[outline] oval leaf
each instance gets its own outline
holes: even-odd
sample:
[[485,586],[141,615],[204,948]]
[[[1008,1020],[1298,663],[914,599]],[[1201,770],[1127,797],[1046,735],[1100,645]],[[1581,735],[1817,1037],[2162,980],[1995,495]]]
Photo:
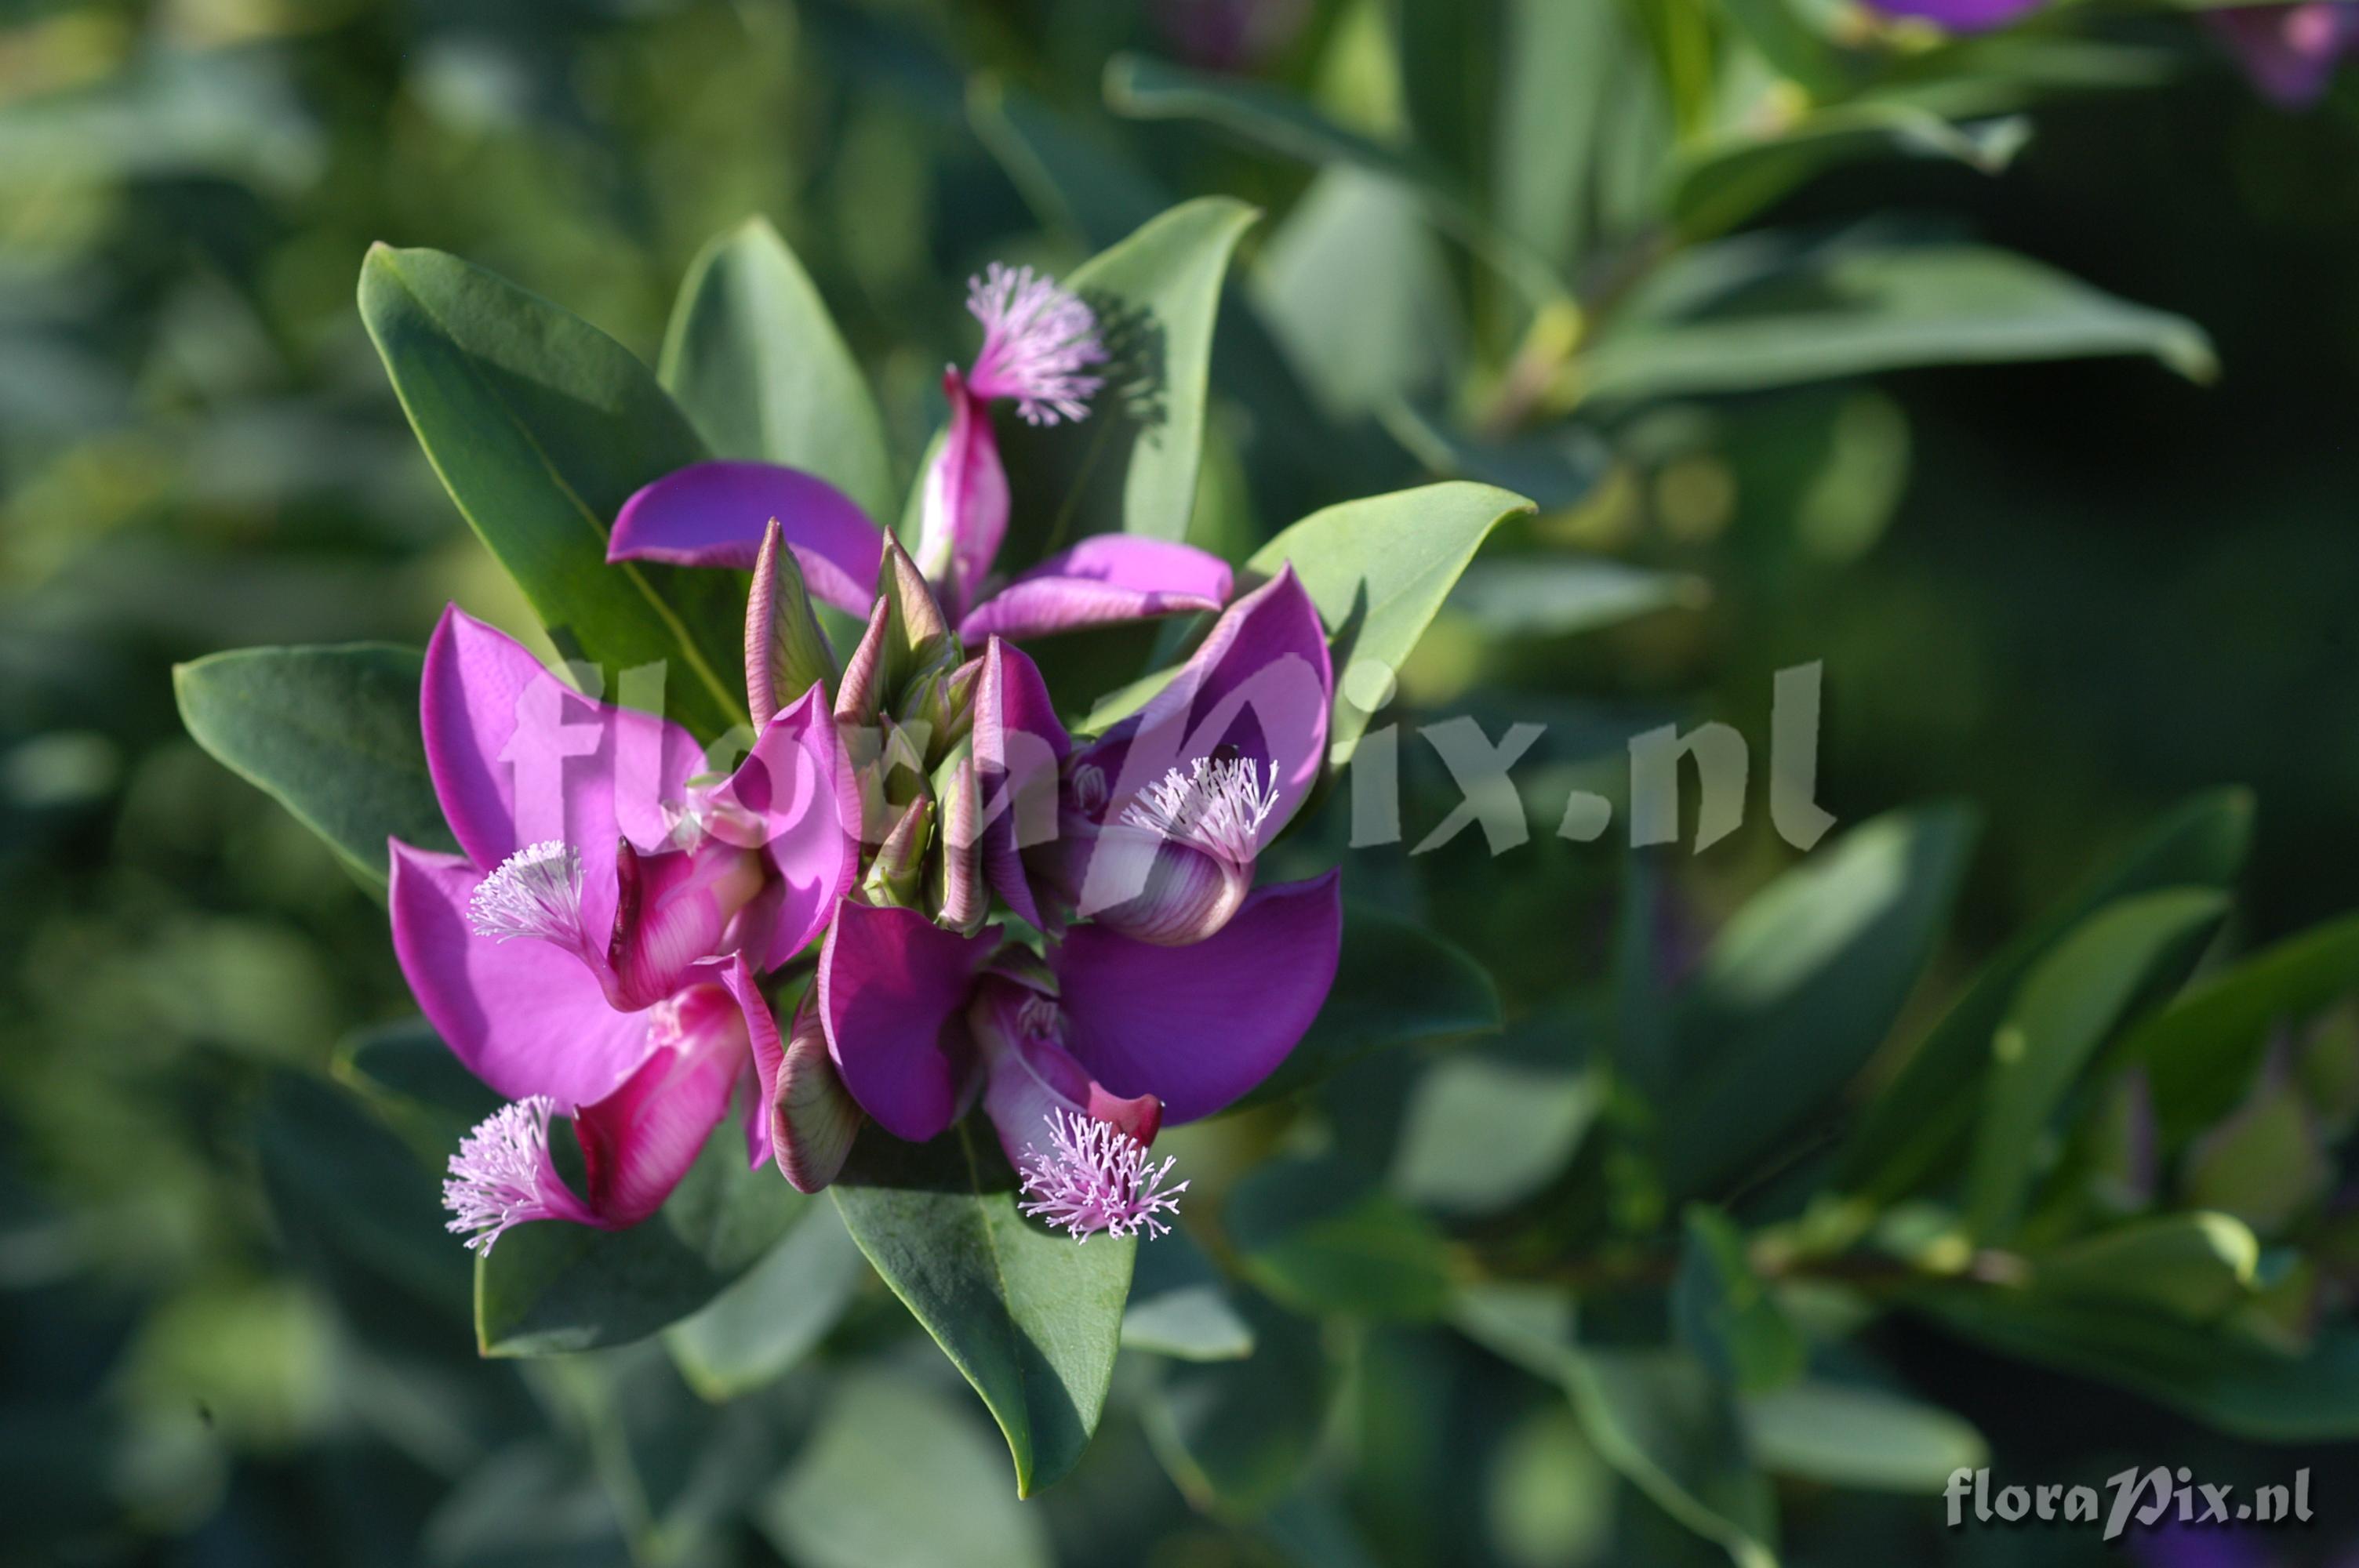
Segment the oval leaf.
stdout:
[[217,654],[174,668],[174,686],[181,718],[190,735],[213,757],[267,793],[326,842],[365,883],[382,892],[387,878],[386,838],[393,836],[423,849],[455,849],[428,774],[419,718],[421,654],[386,643],[340,646],[254,648]]
[[870,1127],[856,1142],[843,1174],[830,1190],[854,1240],[879,1273],[981,1396],[1006,1436],[1015,1464],[1018,1494],[1026,1497],[1064,1476],[1084,1452],[1101,1414],[1114,1364],[1137,1242],[1101,1235],[1081,1244],[1019,1214],[1016,1178],[992,1136],[963,1123],[927,1145],[904,1144]]
[[710,242],[690,265],[673,309],[658,374],[718,457],[778,463],[817,474],[851,498],[875,520],[892,515],[892,470],[883,423],[869,387],[819,292],[791,250],[766,220],[756,217]]
[[561,653],[600,665],[608,697],[620,692],[623,671],[662,665],[665,708],[708,742],[746,719],[741,696],[743,583],[732,574],[606,561],[606,534],[625,502],[642,486],[709,456],[689,422],[644,366],[614,340],[541,297],[445,254],[375,246],[363,265],[360,309],[420,445],[463,515],[523,591]]
[[1421,1217],[1383,1189],[1366,1173],[1339,1158],[1273,1161],[1240,1178],[1223,1214],[1245,1272],[1258,1287],[1298,1312],[1417,1319],[1439,1316],[1448,1304],[1451,1289],[1449,1254],[1441,1238]]

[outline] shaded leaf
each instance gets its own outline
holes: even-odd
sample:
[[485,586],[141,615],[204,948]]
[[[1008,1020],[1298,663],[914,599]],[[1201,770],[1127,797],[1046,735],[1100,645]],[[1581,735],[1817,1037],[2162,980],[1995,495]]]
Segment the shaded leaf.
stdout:
[[2216,1321],[2252,1289],[2259,1259],[2259,1243],[2246,1226],[2227,1215],[2200,1212],[2162,1216],[2136,1221],[2081,1239],[2037,1258],[2032,1265],[2031,1288],[2042,1296],[2074,1302],[2109,1302],[2162,1312],[2197,1323]]
[[1121,1346],[1190,1361],[1234,1360],[1252,1355],[1256,1343],[1254,1332],[1212,1263],[1184,1230],[1175,1229],[1140,1249],[1121,1330]]
[[1680,1263],[1671,1296],[1672,1314],[1681,1338],[1720,1380],[1746,1394],[1759,1394],[1794,1381],[1803,1369],[1807,1351],[1801,1336],[1751,1267],[1742,1232],[1721,1212],[1700,1203],[1687,1208]]
[[766,1257],[698,1313],[666,1330],[665,1342],[687,1383],[707,1400],[728,1400],[766,1386],[797,1365],[826,1336],[869,1274],[868,1266],[832,1206],[812,1206]]
[[1973,1425],[1948,1411],[1870,1386],[1810,1380],[1741,1400],[1738,1411],[1747,1443],[1759,1463],[1770,1472],[1850,1488],[1927,1495],[1939,1494],[1954,1470],[1978,1468],[1988,1463],[1988,1448]]
[[1268,1294],[1300,1312],[1425,1319],[1439,1315],[1447,1305],[1451,1286],[1449,1254],[1440,1238],[1423,1218],[1377,1185],[1366,1173],[1338,1158],[1273,1160],[1243,1176],[1229,1195],[1223,1216],[1245,1275]]
[[1199,1364],[1177,1363],[1163,1369],[1141,1411],[1146,1432],[1167,1471],[1197,1508],[1230,1519],[1252,1518],[1268,1509],[1291,1490],[1313,1452],[1326,1411],[1328,1377],[1316,1325],[1250,1302],[1245,1305],[1256,1347],[1250,1357]]

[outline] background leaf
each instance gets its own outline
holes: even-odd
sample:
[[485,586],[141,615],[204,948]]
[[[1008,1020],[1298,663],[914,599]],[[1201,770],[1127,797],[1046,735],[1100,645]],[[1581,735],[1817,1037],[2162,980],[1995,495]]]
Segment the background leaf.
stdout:
[[1988,1449],[1974,1426],[1947,1411],[1869,1386],[1808,1380],[1742,1399],[1738,1411],[1747,1444],[1765,1468],[1778,1474],[1844,1487],[1925,1495],[1939,1494],[1954,1470],[1978,1468],[1988,1463]]
[[1448,1305],[1451,1284],[1449,1257],[1439,1233],[1364,1172],[1340,1158],[1271,1160],[1243,1177],[1229,1196],[1223,1217],[1244,1271],[1258,1287],[1299,1312],[1430,1319]]
[[1326,1412],[1328,1375],[1316,1325],[1255,1303],[1245,1305],[1256,1349],[1250,1357],[1200,1364],[1175,1363],[1159,1369],[1142,1412],[1147,1433],[1167,1471],[1196,1507],[1223,1518],[1246,1519],[1261,1514],[1291,1491],[1313,1454]]
[[811,1205],[769,1254],[694,1314],[666,1330],[665,1342],[687,1383],[707,1400],[727,1401],[773,1382],[806,1357],[832,1329],[871,1271],[832,1205]]
[[387,837],[435,851],[455,849],[428,774],[418,715],[421,656],[414,651],[379,643],[337,647],[256,648],[217,654],[174,668],[174,688],[183,724],[206,752],[272,796],[325,841],[368,886],[382,891],[387,877]]

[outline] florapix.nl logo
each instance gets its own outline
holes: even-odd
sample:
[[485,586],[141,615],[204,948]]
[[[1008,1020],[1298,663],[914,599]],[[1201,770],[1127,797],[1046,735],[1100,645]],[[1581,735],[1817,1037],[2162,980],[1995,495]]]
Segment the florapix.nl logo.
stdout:
[[2189,1467],[2158,1466],[2125,1469],[2105,1479],[2103,1495],[2093,1486],[2055,1483],[1994,1485],[1988,1468],[1960,1468],[1951,1473],[1944,1488],[1947,1526],[2049,1524],[2071,1527],[2102,1526],[2102,1539],[2117,1540],[2129,1527],[2305,1524],[2311,1520],[2309,1467],[2297,1469],[2288,1482],[2263,1485],[2244,1492],[2233,1486],[2197,1482]]

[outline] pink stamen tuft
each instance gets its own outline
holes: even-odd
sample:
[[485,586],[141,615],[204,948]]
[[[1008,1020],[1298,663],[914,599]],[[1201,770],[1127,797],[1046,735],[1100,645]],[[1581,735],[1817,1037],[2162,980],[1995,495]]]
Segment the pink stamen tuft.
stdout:
[[1102,377],[1083,373],[1085,367],[1106,360],[1089,306],[1027,267],[1013,269],[993,262],[983,277],[969,279],[968,308],[984,327],[984,341],[967,384],[982,398],[1016,398],[1021,416],[1036,426],[1087,416],[1086,401],[1103,386]]
[[1257,855],[1259,832],[1277,803],[1277,763],[1270,761],[1265,781],[1248,760],[1197,758],[1186,772],[1176,765],[1125,808],[1122,822],[1156,832],[1166,838],[1191,843],[1232,865],[1249,866]]
[[1033,1201],[1021,1205],[1022,1212],[1069,1231],[1080,1243],[1100,1230],[1118,1238],[1145,1231],[1150,1237],[1167,1234],[1170,1227],[1159,1216],[1177,1215],[1178,1196],[1190,1184],[1184,1180],[1167,1190],[1161,1186],[1176,1161],[1170,1156],[1153,1165],[1146,1146],[1111,1124],[1086,1115],[1056,1108],[1047,1118],[1052,1142],[1045,1152],[1036,1144],[1027,1151],[1022,1189]]
[[563,841],[547,840],[516,851],[481,882],[471,895],[469,923],[473,934],[505,942],[518,937],[537,938],[572,947],[582,945],[582,867],[579,853]]
[[466,1237],[466,1247],[488,1253],[499,1236],[515,1224],[563,1217],[549,1203],[543,1184],[549,1167],[549,1123],[555,1108],[549,1097],[536,1096],[508,1104],[476,1126],[463,1140],[450,1162],[442,1193],[443,1204],[454,1216],[445,1228]]

